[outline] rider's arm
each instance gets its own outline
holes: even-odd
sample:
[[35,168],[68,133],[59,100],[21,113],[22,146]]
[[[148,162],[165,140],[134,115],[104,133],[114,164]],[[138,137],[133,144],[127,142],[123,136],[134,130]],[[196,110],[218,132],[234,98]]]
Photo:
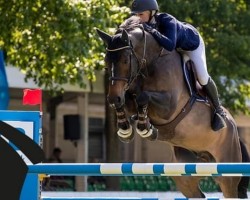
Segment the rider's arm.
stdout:
[[167,15],[165,15],[160,19],[159,23],[159,27],[160,31],[159,31],[155,29],[151,29],[150,32],[157,42],[167,50],[170,51],[174,50],[176,48],[177,38],[177,24],[176,19]]

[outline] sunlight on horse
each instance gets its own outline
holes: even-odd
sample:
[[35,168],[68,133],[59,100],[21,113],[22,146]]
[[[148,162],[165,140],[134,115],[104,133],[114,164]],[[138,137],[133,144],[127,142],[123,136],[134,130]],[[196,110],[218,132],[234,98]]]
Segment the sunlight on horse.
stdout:
[[[145,32],[136,17],[131,17],[123,23],[113,36],[97,29],[98,34],[107,46],[107,50],[105,59],[109,74],[109,85],[108,100],[111,106],[116,110],[118,130],[117,133],[122,142],[129,142],[133,139],[134,134],[138,134],[142,137],[152,140],[159,140],[164,141],[172,145],[173,155],[173,162],[249,162],[249,157],[244,144],[240,142],[235,121],[228,111],[225,109],[227,113],[227,128],[214,132],[211,128],[211,124],[212,110],[205,96],[200,93],[199,91],[188,77],[194,75],[184,67],[182,56],[178,51],[168,52],[161,47],[149,33]],[[247,198],[248,177],[214,177],[215,181],[218,183],[225,198]],[[204,177],[173,177],[178,189],[188,198],[204,198],[205,196],[199,186],[199,181]],[[189,60],[189,67],[193,63]]]

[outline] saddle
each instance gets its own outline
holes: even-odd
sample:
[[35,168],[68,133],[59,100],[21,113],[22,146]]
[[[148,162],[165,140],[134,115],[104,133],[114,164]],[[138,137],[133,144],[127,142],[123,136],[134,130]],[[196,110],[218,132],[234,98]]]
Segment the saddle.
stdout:
[[[190,96],[195,96],[196,100],[200,102],[209,103],[208,99],[207,99],[206,95],[202,89],[202,87],[197,80],[197,77],[194,70],[194,64],[192,60],[180,50],[178,50],[179,55],[180,54],[183,72],[185,81],[190,94]],[[162,49],[159,56],[163,56],[169,54],[169,53],[166,49],[162,48]]]
[[195,96],[197,101],[206,103],[210,103],[209,102],[205,93],[202,89],[202,87],[197,80],[197,77],[194,70],[194,64],[192,60],[187,56],[182,54],[181,59],[182,57],[182,65],[184,76],[187,85],[188,91],[189,89],[190,96]]

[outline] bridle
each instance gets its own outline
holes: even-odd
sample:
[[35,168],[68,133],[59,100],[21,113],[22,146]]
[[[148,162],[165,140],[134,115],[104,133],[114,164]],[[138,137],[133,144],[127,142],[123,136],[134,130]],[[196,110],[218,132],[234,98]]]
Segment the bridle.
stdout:
[[[130,56],[130,76],[128,77],[118,77],[114,75],[114,63],[112,62],[111,72],[111,76],[109,78],[110,81],[112,81],[112,86],[114,83],[114,81],[125,81],[127,84],[125,90],[128,90],[134,81],[139,75],[144,75],[142,74],[142,70],[146,65],[146,57],[145,59],[146,52],[146,48],[147,40],[146,35],[144,29],[142,29],[143,33],[144,41],[143,51],[143,55],[141,59],[137,56],[135,51],[134,50],[131,40],[129,41],[129,45],[114,49],[110,49],[106,48],[106,51],[111,52],[115,52],[123,50],[128,49],[131,51]],[[133,55],[136,59],[137,62],[136,73],[135,70],[132,70],[134,66],[132,66],[132,57]]]

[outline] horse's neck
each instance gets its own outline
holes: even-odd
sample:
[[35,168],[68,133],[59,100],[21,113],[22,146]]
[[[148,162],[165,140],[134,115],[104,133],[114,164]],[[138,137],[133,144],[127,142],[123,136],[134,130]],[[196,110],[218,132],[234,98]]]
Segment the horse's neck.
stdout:
[[148,34],[146,34],[146,45],[145,54],[146,52],[145,58],[147,62],[147,63],[151,63],[155,61],[157,59],[158,59],[161,54],[163,49],[153,37],[152,35]]
[[153,37],[150,33],[146,32],[142,32],[142,30],[138,28],[131,32],[132,37],[131,38],[132,42],[134,45],[135,50],[136,54],[140,61],[145,60],[147,64],[151,64],[152,62],[158,58],[161,53],[162,48],[158,43]]
[[[189,99],[189,95],[187,87],[184,78],[182,67],[181,57],[179,53],[175,50],[171,52],[165,51],[161,49],[163,49],[153,37],[151,34],[145,32],[146,36],[145,38],[138,36],[135,38],[140,38],[140,42],[137,43],[138,45],[136,50],[140,58],[144,58],[146,61],[146,65],[143,70],[144,76],[147,78],[142,78],[142,86],[143,90],[168,93],[168,95],[171,99],[170,100],[170,105],[168,105],[171,110],[171,119],[177,115],[181,110]],[[145,50],[145,55],[143,54]]]

